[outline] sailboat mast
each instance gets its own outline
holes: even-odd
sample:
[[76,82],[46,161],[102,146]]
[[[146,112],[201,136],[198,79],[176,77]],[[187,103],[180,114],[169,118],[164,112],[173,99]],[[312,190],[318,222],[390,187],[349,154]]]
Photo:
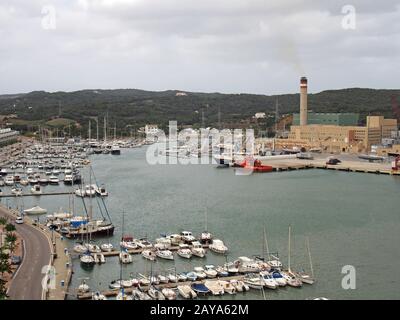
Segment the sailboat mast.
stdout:
[[92,203],[92,178],[91,180],[92,175],[91,166],[89,166],[89,198],[90,199],[89,206],[89,217],[90,221],[92,220],[93,212],[92,213],[93,208]]
[[264,239],[265,247],[267,254],[267,259],[269,260],[271,259],[270,256],[269,244],[268,243],[266,229],[264,225]]
[[291,272],[291,263],[290,259],[291,251],[291,225],[289,225],[288,240],[288,271]]
[[310,238],[306,237],[306,245],[309,258],[310,265],[311,275],[314,279],[314,273],[313,266],[312,262],[310,249],[309,244],[309,239]]
[[207,233],[208,229],[208,216],[207,209],[206,207],[205,214],[205,230]]

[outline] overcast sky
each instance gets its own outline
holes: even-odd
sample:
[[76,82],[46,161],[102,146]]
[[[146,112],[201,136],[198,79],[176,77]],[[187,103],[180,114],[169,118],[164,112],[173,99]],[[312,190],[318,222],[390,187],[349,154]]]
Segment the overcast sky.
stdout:
[[[26,92],[35,90],[58,91],[70,91],[91,88],[136,88],[148,90],[180,89],[190,91],[275,94],[297,92],[299,77],[305,75],[309,77],[310,91],[317,92],[328,89],[352,87],[399,88],[400,71],[400,2],[388,0],[381,1],[369,0],[328,1],[308,0],[86,0],[0,0],[0,94]],[[350,27],[348,15],[342,13],[343,5],[352,4],[356,10],[356,29],[343,28],[343,19]],[[52,5],[56,11],[54,26],[51,11],[45,5]]]

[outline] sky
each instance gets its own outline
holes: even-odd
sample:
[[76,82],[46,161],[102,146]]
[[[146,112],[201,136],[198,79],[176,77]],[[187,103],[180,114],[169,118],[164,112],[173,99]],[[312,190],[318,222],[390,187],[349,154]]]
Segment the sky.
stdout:
[[343,1],[295,0],[59,0],[0,0],[0,94],[28,92],[36,90],[55,91],[72,91],[86,89],[134,88],[148,90],[172,90],[231,93],[281,94],[298,92],[299,77],[308,76],[310,92],[353,87],[398,89],[400,64],[400,1],[350,0]]

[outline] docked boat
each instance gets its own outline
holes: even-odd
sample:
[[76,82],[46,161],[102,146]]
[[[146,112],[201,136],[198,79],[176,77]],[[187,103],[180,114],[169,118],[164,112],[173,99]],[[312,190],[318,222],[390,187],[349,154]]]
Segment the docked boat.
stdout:
[[114,144],[114,146],[113,144],[110,151],[112,155],[120,155],[121,153],[120,147],[118,145]]
[[222,295],[224,294],[224,290],[222,285],[221,285],[220,281],[214,281],[206,280],[204,284],[210,291],[214,296],[218,295]]
[[222,240],[216,239],[215,238],[209,246],[209,249],[214,252],[221,254],[225,254],[228,250],[228,249],[225,245]]
[[95,253],[101,253],[101,249],[98,245],[90,243],[86,244],[87,248],[90,251],[88,252]]
[[161,237],[163,238],[157,238],[155,241],[154,248],[162,250],[167,249],[169,249],[171,246],[172,245],[171,240],[165,237]]
[[29,209],[24,210],[24,214],[25,213],[29,215],[37,215],[46,214],[47,212],[47,210],[42,208],[38,206],[34,206],[36,207],[33,207]]
[[242,256],[243,257],[239,257],[234,263],[234,265],[238,268],[238,272],[241,273],[258,273],[261,271],[260,266],[259,264],[252,259]]
[[235,274],[239,273],[239,269],[235,263],[231,262],[226,262],[228,263],[225,263],[224,267],[230,275],[237,275]]
[[80,243],[79,243],[75,245],[74,244],[73,251],[79,253],[81,253],[82,254],[87,252],[88,251],[87,246],[84,245]]
[[81,293],[86,293],[90,291],[90,287],[89,286],[84,279],[78,287],[78,293],[83,294]]
[[185,299],[193,299],[197,298],[197,295],[195,291],[188,285],[181,285],[177,287],[177,289],[181,297]]
[[202,267],[194,267],[194,271],[198,279],[201,280],[207,278],[207,276]]
[[179,250],[178,248],[177,254],[181,257],[189,259],[192,257],[192,252],[188,245],[186,244],[179,244]]
[[174,259],[173,253],[169,250],[156,250],[155,254],[159,257],[163,259],[171,260],[175,260]]
[[275,281],[279,286],[283,287],[287,285],[287,281],[286,280],[283,276],[278,270],[273,270],[275,271],[271,272],[271,275]]
[[97,195],[101,197],[105,197],[108,196],[108,193],[104,185],[101,186],[95,189]]
[[137,245],[140,248],[144,249],[148,249],[153,248],[153,244],[149,242],[146,238],[141,238],[143,239],[134,239],[134,241]]
[[92,300],[107,300],[106,296],[102,294],[98,291],[96,291],[96,292],[92,294]]
[[29,180],[28,182],[27,178],[21,178],[20,182],[19,183],[23,186],[27,186],[29,184]]
[[119,255],[120,262],[123,264],[129,264],[133,262],[132,256],[127,252],[124,250],[122,250]]
[[42,185],[46,185],[50,182],[49,181],[47,178],[43,177],[38,179],[38,183]]
[[229,281],[219,280],[218,282],[222,287],[224,291],[225,292],[231,295],[234,294],[236,294],[237,291],[235,286]]
[[158,290],[153,286],[151,286],[148,291],[148,295],[154,300],[165,300],[165,298],[162,292]]
[[260,272],[260,276],[263,282],[264,286],[265,287],[271,289],[277,289],[277,288],[279,285],[278,284],[269,272]]
[[170,283],[177,283],[179,280],[177,275],[173,274],[168,274],[167,277]]
[[56,185],[60,184],[59,183],[59,178],[57,176],[53,175],[51,175],[48,180],[49,182],[49,184]]
[[89,253],[86,253],[82,255],[81,254],[80,261],[82,265],[82,266],[86,267],[90,267],[94,266],[95,262],[95,260],[93,256]]
[[160,274],[160,275],[157,276],[159,280],[160,283],[163,284],[167,284],[169,281],[168,277],[165,276]]
[[126,288],[130,288],[134,286],[134,281],[130,279],[128,280],[114,280],[110,283],[109,288],[114,290],[117,289]]
[[262,289],[264,285],[263,281],[259,275],[257,274],[249,274],[245,276],[244,280],[243,280],[245,284],[247,284],[250,288],[255,289],[261,290]]
[[31,193],[37,195],[39,195],[43,193],[42,190],[41,186],[39,185],[34,185],[31,189]]
[[196,241],[195,240],[192,244],[192,246],[191,250],[193,255],[201,258],[205,257],[206,251],[205,253],[205,249],[202,246],[200,242]]
[[13,186],[14,184],[14,177],[12,176],[7,176],[4,181],[5,185],[8,186]]
[[196,241],[196,239],[192,234],[192,232],[188,231],[182,231],[181,233],[181,237],[184,242],[190,244],[194,241]]
[[109,252],[113,251],[114,248],[112,244],[110,243],[104,243],[103,245],[102,243],[100,247],[103,252]]
[[148,250],[143,250],[141,254],[143,257],[151,261],[154,261],[156,259],[156,255],[154,251],[150,250],[146,249]]
[[185,274],[185,275],[187,279],[187,280],[192,281],[196,281],[198,277],[197,274],[198,273],[193,272],[189,272]]
[[116,300],[119,301],[124,301],[133,300],[133,297],[132,296],[127,294],[122,290],[123,291],[120,291],[116,297]]
[[147,294],[139,289],[135,289],[132,291],[132,295],[136,298],[134,299],[143,300],[152,300],[152,298]]
[[226,268],[221,266],[217,266],[215,269],[215,270],[217,273],[218,277],[225,277],[229,276],[229,273]]
[[215,269],[215,266],[213,265],[205,265],[204,268],[204,273],[206,274],[207,278],[213,278],[217,277],[218,273]]
[[288,285],[292,287],[298,288],[302,286],[302,281],[295,276],[291,271],[282,271],[281,273],[284,279],[286,280],[287,284]]
[[97,186],[93,185],[86,185],[85,188],[85,196],[90,197],[94,197],[96,194],[96,190]]
[[72,174],[66,174],[64,177],[64,184],[67,185],[72,185],[73,181],[73,177]]
[[21,196],[23,195],[23,191],[22,188],[19,187],[15,187],[11,189],[11,193],[15,195],[16,196]]
[[191,289],[193,290],[198,294],[204,295],[210,292],[210,290],[204,284],[200,283],[194,283],[191,285]]
[[122,238],[120,244],[121,247],[128,250],[135,249],[139,248],[138,247],[137,243],[134,240],[132,236],[125,236],[123,237]]

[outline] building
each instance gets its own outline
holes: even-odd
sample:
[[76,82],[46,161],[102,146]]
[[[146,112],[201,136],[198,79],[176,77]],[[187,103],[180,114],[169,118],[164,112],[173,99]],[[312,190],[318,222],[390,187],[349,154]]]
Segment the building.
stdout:
[[18,131],[15,131],[10,128],[6,128],[4,129],[0,129],[0,146],[4,146],[12,143],[17,142],[19,135],[20,135]]
[[[320,113],[308,112],[307,121],[308,125],[318,124],[321,125],[326,125],[347,126],[357,126],[359,121],[359,114],[353,113]],[[293,125],[300,125],[300,114],[293,114]]]
[[400,144],[393,144],[395,145],[387,146],[378,146],[376,149],[376,154],[380,156],[399,156],[400,154]]
[[266,113],[262,112],[258,112],[260,113],[256,113],[254,117],[257,119],[262,119],[266,118]]

